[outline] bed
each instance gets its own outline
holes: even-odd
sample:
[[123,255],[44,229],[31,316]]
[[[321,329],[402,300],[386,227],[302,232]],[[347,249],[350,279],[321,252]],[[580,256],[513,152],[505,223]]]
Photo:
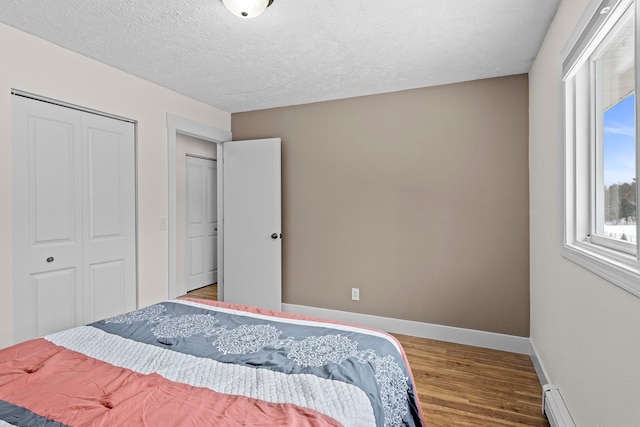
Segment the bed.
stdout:
[[411,372],[400,344],[391,336],[379,331],[302,316],[191,298],[182,298],[157,304],[128,313],[25,342],[0,350],[0,426],[283,426],[419,426],[424,424]]

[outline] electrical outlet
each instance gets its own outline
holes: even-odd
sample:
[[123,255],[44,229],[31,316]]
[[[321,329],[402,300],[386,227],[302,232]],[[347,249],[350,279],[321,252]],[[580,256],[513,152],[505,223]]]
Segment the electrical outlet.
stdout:
[[359,301],[360,297],[360,293],[359,288],[352,288],[351,293],[351,297],[353,301]]

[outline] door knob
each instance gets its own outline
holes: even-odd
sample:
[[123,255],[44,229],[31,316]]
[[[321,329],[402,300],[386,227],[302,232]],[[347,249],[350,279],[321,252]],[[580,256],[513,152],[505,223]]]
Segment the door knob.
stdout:
[[278,238],[278,234],[277,233],[273,233],[271,236],[272,239],[276,239]]
[[50,263],[54,261],[54,257],[49,257],[45,260],[49,263]]

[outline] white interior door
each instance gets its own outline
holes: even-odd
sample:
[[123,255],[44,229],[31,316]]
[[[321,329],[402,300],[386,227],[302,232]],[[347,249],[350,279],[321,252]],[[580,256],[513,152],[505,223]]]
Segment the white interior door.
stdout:
[[281,140],[276,138],[262,140],[234,141],[222,144],[223,170],[223,223],[224,237],[223,241],[224,285],[223,298],[225,302],[256,306],[276,310],[281,310],[281,288],[282,284],[281,261],[282,254],[281,233]]
[[83,140],[83,158],[82,167],[84,226],[83,264],[84,310],[83,323],[88,323],[136,309],[135,222],[135,165],[134,124],[93,114],[83,113],[82,118]]
[[136,308],[135,223],[135,165],[133,124],[13,95],[13,128],[14,308],[15,341],[19,341],[89,322]]
[[79,309],[82,296],[82,251],[83,244],[81,184],[81,113],[76,110],[67,109],[21,97],[14,96],[12,124],[13,134],[13,212],[15,341],[20,341],[75,326],[82,320],[82,313]]
[[199,288],[217,282],[217,192],[216,179],[217,170],[215,161],[206,159],[187,156],[187,198],[186,202],[187,208],[187,238],[186,249],[187,291]]

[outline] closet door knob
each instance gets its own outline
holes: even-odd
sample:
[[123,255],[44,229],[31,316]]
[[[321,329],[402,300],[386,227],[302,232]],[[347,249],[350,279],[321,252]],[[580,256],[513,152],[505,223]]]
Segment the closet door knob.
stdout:
[[276,239],[278,238],[278,234],[277,233],[273,233],[271,236],[272,239]]
[[49,257],[45,260],[49,263],[50,263],[54,261],[54,257]]

